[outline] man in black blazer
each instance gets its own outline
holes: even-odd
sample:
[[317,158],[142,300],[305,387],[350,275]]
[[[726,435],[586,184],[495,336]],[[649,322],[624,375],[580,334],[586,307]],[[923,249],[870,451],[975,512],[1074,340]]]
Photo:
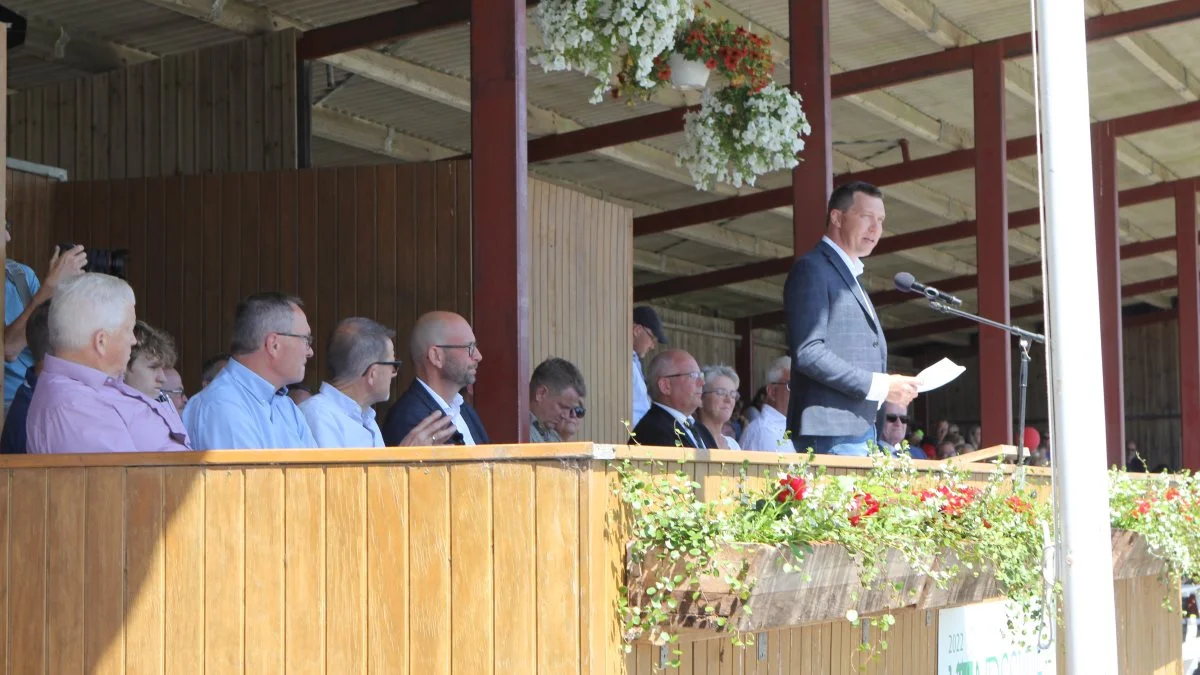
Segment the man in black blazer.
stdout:
[[703,377],[697,362],[688,352],[681,350],[666,350],[656,355],[651,361],[647,369],[646,380],[652,403],[649,410],[641,419],[635,428],[629,443],[650,446],[699,448],[718,448],[716,441],[705,427],[691,416],[700,406],[703,389]]
[[389,411],[382,430],[385,445],[398,446],[408,433],[430,414],[439,410],[453,419],[450,439],[430,438],[428,444],[482,445],[489,442],[486,432],[476,412],[463,398],[460,391],[475,382],[478,365],[482,359],[473,331],[464,318],[451,312],[431,312],[422,316],[415,325],[410,340],[410,351],[417,377]]
[[827,210],[826,234],[814,249],[795,261],[785,284],[784,297],[789,354],[792,358],[788,427],[797,451],[865,456],[876,441],[875,423],[878,410],[885,400],[905,408],[917,394],[917,379],[887,373],[887,346],[879,316],[857,277],[863,273],[861,258],[870,254],[882,236],[885,210],[881,191],[866,182],[849,182],[833,191]]

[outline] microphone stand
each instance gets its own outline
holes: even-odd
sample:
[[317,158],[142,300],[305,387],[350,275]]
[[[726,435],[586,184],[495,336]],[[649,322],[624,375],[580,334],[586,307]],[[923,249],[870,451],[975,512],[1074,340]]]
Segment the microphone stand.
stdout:
[[937,311],[968,319],[1006,332],[1018,338],[1020,349],[1018,422],[1016,431],[1017,461],[1018,466],[1024,461],[1023,432],[1025,425],[1028,375],[1029,365],[1031,359],[1029,351],[1032,342],[1045,343],[1046,339],[1044,335],[1025,330],[1017,326],[1000,323],[959,309],[935,298],[929,298],[930,307]]

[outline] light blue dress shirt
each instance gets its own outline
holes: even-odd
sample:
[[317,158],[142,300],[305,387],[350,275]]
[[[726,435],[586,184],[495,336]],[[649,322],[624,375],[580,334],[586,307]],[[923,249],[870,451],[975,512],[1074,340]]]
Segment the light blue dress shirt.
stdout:
[[286,395],[286,387],[276,390],[271,384],[233,358],[207,388],[188,401],[183,415],[192,447],[197,450],[318,448],[308,424],[291,398]]
[[321,386],[319,392],[299,405],[299,409],[305,418],[318,446],[322,448],[361,448],[384,447],[382,433],[376,421],[376,411],[370,407],[365,410],[354,400],[326,381]]
[[[4,404],[6,411],[13,400],[17,390],[25,381],[25,372],[35,364],[31,350],[27,347],[13,361],[5,363]],[[26,309],[15,284],[9,281],[6,274],[5,307],[5,326],[11,325]],[[40,283],[34,271],[26,265],[9,261],[10,264],[20,269],[24,276],[31,295],[36,295],[40,288]]]
[[644,373],[638,354],[633,351],[632,364],[632,379],[633,385],[631,429],[637,425],[640,420],[649,410],[651,405]]

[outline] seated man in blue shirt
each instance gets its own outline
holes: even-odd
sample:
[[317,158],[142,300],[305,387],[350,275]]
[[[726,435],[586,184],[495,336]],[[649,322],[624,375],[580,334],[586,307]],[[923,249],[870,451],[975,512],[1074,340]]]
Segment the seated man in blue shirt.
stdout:
[[277,293],[262,293],[251,296],[239,304],[235,316],[231,346],[232,358],[212,383],[190,400],[184,411],[184,421],[194,450],[316,448],[317,444],[302,414],[287,393],[287,386],[303,380],[307,361],[313,354],[314,339],[299,298]]
[[[59,282],[80,274],[88,262],[82,246],[76,246],[69,251],[61,252],[56,248],[51,260],[45,285],[40,284],[36,274],[31,268],[13,260],[6,260],[5,319],[4,343],[5,369],[4,408],[8,410],[19,387],[24,383],[26,373],[35,363],[34,356],[27,346],[26,325],[34,309],[51,298]],[[12,221],[6,221],[5,242],[12,242]]]
[[2,433],[0,433],[0,454],[25,454],[27,445],[26,424],[30,403],[37,383],[37,377],[41,372],[49,343],[48,317],[51,301],[37,305],[31,314],[25,327],[28,347],[33,355],[34,365],[26,371],[24,383],[19,387],[6,415]]
[[[393,337],[395,333],[369,318],[354,317],[341,321],[331,337],[327,358],[330,379],[322,384],[318,393],[299,405],[319,446],[323,448],[362,448],[385,447],[372,405],[389,400],[392,383],[403,363],[395,358]],[[453,434],[453,419],[437,411],[426,418],[403,439],[401,445],[429,445],[444,444]]]

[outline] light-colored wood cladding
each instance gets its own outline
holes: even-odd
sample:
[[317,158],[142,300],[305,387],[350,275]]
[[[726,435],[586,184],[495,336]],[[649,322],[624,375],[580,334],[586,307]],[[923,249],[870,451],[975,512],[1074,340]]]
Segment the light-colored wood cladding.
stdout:
[[[625,553],[622,523],[615,516],[613,455],[646,465],[652,456],[698,481],[707,497],[734,481],[744,459],[751,460],[750,483],[761,484],[787,459],[770,453],[714,452],[704,457],[690,451],[565,444],[533,446],[327,452],[279,451],[0,458],[0,572],[6,603],[0,603],[0,644],[7,673],[107,673],[336,674],[649,675],[659,660],[658,648],[639,642],[625,655],[615,610]],[[765,650],[734,648],[726,637],[687,643],[676,675],[755,673],[815,675],[873,673],[932,674],[936,661],[937,611],[901,610],[879,661],[860,671],[857,650],[864,631],[843,621],[766,632]],[[1153,577],[1116,581],[1122,674],[1178,673],[1181,648],[1178,614],[1162,609],[1161,600],[1177,592]],[[831,474],[861,471],[863,459],[826,459]]]
[[573,362],[582,371],[589,391],[585,401],[587,412],[576,439],[603,442],[623,442],[629,434],[621,420],[629,420],[632,410],[631,369],[632,341],[632,210],[538,180],[530,180],[528,200],[532,252],[530,270],[531,369],[546,358],[557,356]]

